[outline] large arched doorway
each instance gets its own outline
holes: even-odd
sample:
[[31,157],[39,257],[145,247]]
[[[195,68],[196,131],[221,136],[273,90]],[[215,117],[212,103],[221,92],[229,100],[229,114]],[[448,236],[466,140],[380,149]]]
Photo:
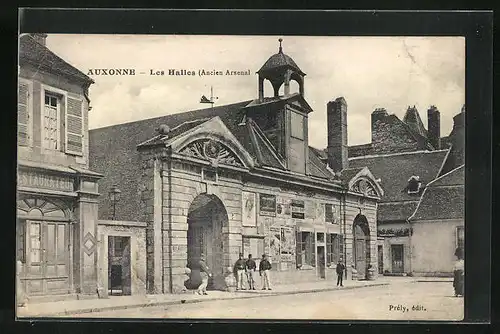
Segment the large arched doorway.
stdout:
[[215,195],[199,194],[191,204],[188,213],[188,229],[187,236],[188,266],[192,271],[192,276],[199,275],[199,262],[201,254],[205,254],[206,263],[212,272],[213,276],[209,283],[208,289],[224,289],[224,271],[223,240],[222,227],[228,224],[228,216],[225,207],[219,198]]
[[354,220],[353,229],[354,238],[353,241],[354,259],[355,267],[358,273],[358,277],[365,278],[367,273],[367,269],[370,263],[370,234],[368,222],[365,216],[359,213]]

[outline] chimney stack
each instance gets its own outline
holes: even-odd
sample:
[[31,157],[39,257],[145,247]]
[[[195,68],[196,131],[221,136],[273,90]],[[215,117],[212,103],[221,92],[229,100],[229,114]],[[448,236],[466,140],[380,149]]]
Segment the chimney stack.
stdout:
[[379,124],[377,124],[377,122],[382,120],[389,115],[385,108],[377,108],[372,112],[371,117],[371,130],[372,144],[377,143],[379,140],[379,133],[378,128]]
[[339,172],[348,167],[348,151],[347,128],[347,103],[343,97],[340,97],[333,101],[328,102],[327,107],[327,128],[328,144],[327,148],[328,164],[334,172]]
[[440,112],[436,107],[432,105],[427,111],[428,121],[428,138],[432,146],[438,151],[441,147],[441,143],[440,138],[441,140],[440,127]]

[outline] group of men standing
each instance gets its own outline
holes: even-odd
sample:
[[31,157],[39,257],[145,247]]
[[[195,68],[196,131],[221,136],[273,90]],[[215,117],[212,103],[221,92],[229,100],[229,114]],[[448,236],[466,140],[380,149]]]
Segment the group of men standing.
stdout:
[[[242,253],[239,254],[239,259],[235,262],[233,272],[236,276],[237,286],[236,290],[245,290],[244,285],[245,277],[248,284],[248,290],[255,290],[255,280],[254,278],[257,266],[251,254],[248,255],[248,259],[245,260]],[[259,274],[262,279],[262,290],[271,290],[270,279],[270,271],[272,267],[271,263],[270,263],[266,254],[263,254],[259,264]],[[202,253],[199,263],[200,271],[202,282],[198,288],[198,294],[206,295],[206,289],[208,284],[208,280],[212,275],[211,271],[205,262],[205,257]],[[341,259],[340,258],[336,266],[337,280],[337,286],[343,286],[343,276],[346,268]]]
[[[237,282],[237,286],[236,290],[246,290],[244,287],[245,276],[248,283],[248,290],[255,290],[255,282],[254,277],[256,270],[256,264],[252,257],[252,253],[248,255],[248,259],[245,260],[242,253],[239,253],[239,259],[235,263],[233,272],[235,273]],[[266,254],[264,254],[259,264],[259,275],[261,276],[263,285],[262,290],[271,290],[270,283],[270,271],[272,267],[271,263],[270,263]]]

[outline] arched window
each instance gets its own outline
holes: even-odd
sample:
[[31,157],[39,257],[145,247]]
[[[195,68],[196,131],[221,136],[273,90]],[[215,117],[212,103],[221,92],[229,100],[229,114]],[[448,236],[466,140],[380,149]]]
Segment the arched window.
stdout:
[[68,216],[64,210],[57,204],[44,199],[28,198],[28,199],[17,200],[17,215],[20,216],[38,217],[57,218],[68,218]]

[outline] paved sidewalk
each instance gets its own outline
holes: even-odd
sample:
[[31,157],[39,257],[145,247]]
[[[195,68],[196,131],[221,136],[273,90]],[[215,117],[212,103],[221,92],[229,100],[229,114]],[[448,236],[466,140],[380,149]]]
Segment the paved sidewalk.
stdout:
[[200,302],[207,301],[253,298],[258,298],[270,296],[305,293],[309,293],[344,289],[350,289],[410,282],[415,281],[415,279],[405,278],[394,278],[382,277],[374,281],[344,281],[344,287],[336,287],[334,281],[312,282],[273,286],[273,290],[252,290],[232,292],[216,291],[209,291],[208,295],[204,296],[196,294],[191,291],[185,293],[175,294],[134,296],[115,296],[105,299],[73,300],[32,304],[28,304],[24,307],[18,308],[17,316],[20,318],[27,317],[51,317],[70,316],[73,314],[78,314],[134,308],[138,308]]

